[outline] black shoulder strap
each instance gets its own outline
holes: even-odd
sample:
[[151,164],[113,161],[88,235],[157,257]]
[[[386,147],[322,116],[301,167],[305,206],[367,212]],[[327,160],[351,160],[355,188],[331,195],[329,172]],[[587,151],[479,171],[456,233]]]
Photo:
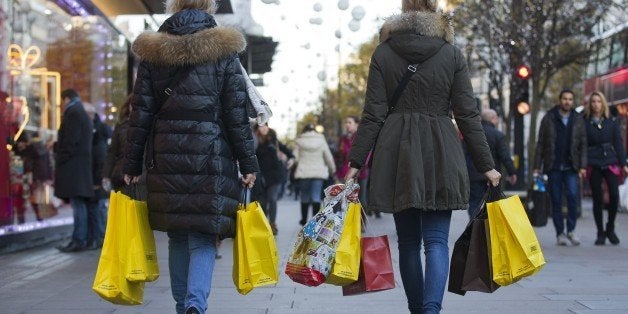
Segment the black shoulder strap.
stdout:
[[164,90],[155,95],[156,101],[156,109],[154,117],[152,122],[152,126],[150,132],[148,136],[146,147],[146,164],[148,169],[154,168],[155,164],[154,140],[155,134],[155,125],[159,117],[159,114],[161,109],[165,103],[173,93],[176,85],[178,83],[188,75],[194,68],[193,66],[189,66],[182,69],[179,69],[176,74],[172,77],[167,86]]
[[403,76],[394,93],[389,103],[388,104],[388,108],[387,115],[393,112],[396,105],[402,93],[406,87],[409,82],[411,77],[416,73],[418,64],[410,64],[407,69]]
[[173,94],[175,86],[185,78],[194,68],[193,66],[189,66],[178,70],[174,76],[170,80],[166,88],[156,97],[158,101],[157,103],[157,109],[156,113],[158,113],[163,105],[169,98]]
[[[415,64],[410,64],[407,69],[397,87],[393,95],[388,104],[388,108],[387,115],[393,112],[396,105],[401,95],[409,82],[411,78],[416,72],[419,64],[417,63]],[[427,58],[424,60],[426,61],[433,57],[437,53],[439,52],[442,47],[446,44],[444,43]]]

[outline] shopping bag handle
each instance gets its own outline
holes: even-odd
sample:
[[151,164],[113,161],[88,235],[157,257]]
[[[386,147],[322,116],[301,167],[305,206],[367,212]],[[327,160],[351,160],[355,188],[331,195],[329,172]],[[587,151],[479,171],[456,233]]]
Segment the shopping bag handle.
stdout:
[[489,202],[492,202],[507,198],[499,186],[496,187],[492,186],[489,182],[486,193],[485,197],[486,199],[485,200]]
[[243,205],[248,206],[251,202],[251,190],[249,187],[245,187],[241,192],[240,203],[245,204]]
[[486,204],[488,202],[492,202],[507,198],[503,192],[499,187],[495,187],[489,184],[479,204],[479,210],[477,210],[475,216],[468,222],[471,223],[475,219],[486,219],[488,214],[487,215]]

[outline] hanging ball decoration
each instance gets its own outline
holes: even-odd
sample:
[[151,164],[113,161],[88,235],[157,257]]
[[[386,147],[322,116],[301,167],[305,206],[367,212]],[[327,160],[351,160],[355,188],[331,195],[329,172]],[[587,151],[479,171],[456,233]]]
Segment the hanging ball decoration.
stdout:
[[276,0],[262,0],[263,3],[267,4],[278,3],[278,1]]
[[318,12],[322,11],[322,5],[319,3],[315,3],[313,7],[314,11]]
[[324,71],[320,71],[317,75],[317,76],[320,81],[325,81],[327,76],[326,77],[326,72]]
[[348,9],[349,5],[349,1],[347,0],[339,0],[338,3],[338,7],[340,10],[344,10]]
[[365,15],[365,11],[363,7],[361,6],[357,6],[353,8],[351,13],[353,18],[354,19],[360,21]]
[[305,49],[309,49],[311,48],[311,44],[309,43],[307,43],[301,46]]
[[282,80],[283,83],[287,83],[289,80],[290,79],[286,76],[283,76],[281,80]]
[[339,39],[342,38],[342,34],[340,30],[336,30],[335,33],[335,37]]
[[348,25],[349,29],[354,32],[358,31],[360,28],[360,21],[354,19],[350,21]]
[[310,18],[309,22],[311,23],[309,24],[320,25],[324,22],[323,21],[322,18]]

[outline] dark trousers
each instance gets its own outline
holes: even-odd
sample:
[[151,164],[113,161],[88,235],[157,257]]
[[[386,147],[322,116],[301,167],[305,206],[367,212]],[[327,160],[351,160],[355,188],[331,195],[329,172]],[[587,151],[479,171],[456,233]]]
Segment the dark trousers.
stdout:
[[618,208],[619,197],[618,186],[618,177],[607,168],[602,169],[593,166],[590,176],[590,184],[592,192],[593,204],[593,212],[598,234],[604,233],[603,219],[604,199],[603,200],[604,192],[601,185],[604,179],[607,185],[609,195],[608,218],[607,229],[614,230],[614,223]]
[[488,186],[488,181],[484,180],[485,181],[470,181],[470,187],[469,206],[468,210],[469,218],[473,219],[480,209],[482,199],[487,190]]

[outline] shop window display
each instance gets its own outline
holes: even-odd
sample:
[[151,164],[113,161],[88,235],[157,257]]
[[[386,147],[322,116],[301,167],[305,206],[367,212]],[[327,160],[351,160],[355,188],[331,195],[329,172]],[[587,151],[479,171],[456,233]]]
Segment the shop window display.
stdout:
[[[87,10],[78,10],[66,1],[24,0],[0,0],[0,142],[0,197],[0,234],[30,229],[57,223],[54,219],[71,219],[71,210],[62,206],[57,215],[49,219],[41,219],[32,208],[39,202],[57,203],[45,194],[33,195],[32,175],[24,165],[24,158],[16,153],[16,142],[21,138],[29,138],[28,144],[46,148],[52,155],[51,145],[56,139],[56,132],[59,126],[62,112],[60,94],[62,89],[73,88],[78,92],[82,100],[94,105],[102,121],[113,126],[116,119],[116,106],[123,103],[127,93],[128,42],[102,16],[88,15]],[[45,191],[50,192],[51,186],[47,185]]]

